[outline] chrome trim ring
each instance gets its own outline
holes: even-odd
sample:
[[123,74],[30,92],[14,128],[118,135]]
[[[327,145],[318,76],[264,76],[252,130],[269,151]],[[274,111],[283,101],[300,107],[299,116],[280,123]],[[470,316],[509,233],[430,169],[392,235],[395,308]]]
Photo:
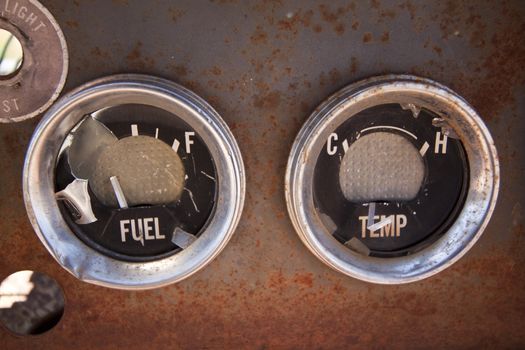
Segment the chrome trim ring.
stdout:
[[[195,273],[214,259],[226,245],[238,224],[244,202],[245,186],[245,173],[240,151],[234,138],[229,129],[218,113],[205,101],[184,87],[163,79],[144,75],[129,74],[105,77],[83,85],[60,99],[47,113],[36,129],[26,156],[23,178],[24,198],[29,218],[38,236],[50,253],[65,269],[78,278],[86,282],[119,289],[144,289],[155,288],[179,281]],[[176,115],[190,125],[204,140],[214,160],[218,175],[216,207],[206,227],[195,242],[181,252],[156,261],[135,263],[117,260],[101,254],[83,243],[72,231],[62,216],[55,198],[54,187],[54,174],[58,153],[68,133],[86,114],[104,108],[127,103],[136,103],[158,107]]]
[[[494,142],[482,120],[470,105],[453,91],[431,80],[405,75],[386,75],[363,80],[342,89],[329,98],[314,111],[300,131],[292,147],[288,162],[285,181],[285,193],[289,215],[300,238],[312,253],[330,267],[349,276],[370,282],[384,284],[396,284],[412,282],[426,278],[443,270],[461,258],[477,241],[487,225],[495,206],[499,187],[499,162]],[[315,209],[313,199],[313,171],[318,156],[329,134],[345,121],[367,108],[386,103],[410,104],[428,109],[442,117],[460,138],[467,154],[470,174],[468,191],[465,203],[456,220],[442,237],[426,248],[407,256],[388,258],[369,257],[350,250],[332,237],[321,221]]]

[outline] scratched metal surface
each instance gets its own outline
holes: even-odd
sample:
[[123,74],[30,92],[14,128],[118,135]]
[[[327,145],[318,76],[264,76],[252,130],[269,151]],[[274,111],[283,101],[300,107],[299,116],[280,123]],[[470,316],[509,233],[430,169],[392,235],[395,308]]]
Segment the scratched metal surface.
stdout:
[[[103,75],[126,72],[147,73],[169,78],[190,88],[210,102],[220,112],[236,136],[244,157],[247,174],[247,196],[243,217],[233,239],[220,256],[202,271],[177,285],[146,292],[115,291],[79,282],[60,268],[38,241],[25,215],[21,189],[21,175],[24,153],[37,120],[0,126],[0,279],[17,270],[34,269],[48,274],[59,281],[67,296],[64,318],[52,331],[37,337],[17,337],[0,328],[0,349],[175,348],[525,348],[525,232],[524,227],[525,175],[525,3],[521,1],[355,1],[224,1],[48,0],[43,2],[59,21],[69,45],[71,65],[66,90]],[[317,104],[344,85],[376,74],[406,72],[432,78],[455,89],[469,101],[484,118],[495,139],[501,162],[501,191],[495,214],[480,242],[456,265],[426,281],[400,286],[377,286],[349,278],[330,270],[306,250],[292,228],[286,212],[283,191],[284,170],[291,144],[302,123]]]

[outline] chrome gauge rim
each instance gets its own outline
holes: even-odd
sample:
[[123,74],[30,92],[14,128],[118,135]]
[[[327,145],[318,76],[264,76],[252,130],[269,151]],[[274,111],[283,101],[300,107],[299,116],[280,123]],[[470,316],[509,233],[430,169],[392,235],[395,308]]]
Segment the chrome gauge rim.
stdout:
[[[479,116],[469,104],[453,91],[431,80],[407,75],[388,75],[368,79],[348,86],[333,95],[315,110],[301,129],[294,143],[289,157],[285,182],[285,192],[288,211],[295,229],[303,242],[313,254],[330,267],[349,276],[370,282],[384,284],[396,284],[412,282],[432,276],[451,265],[464,255],[478,240],[486,226],[494,209],[499,187],[499,166],[496,148],[488,130]],[[441,237],[426,248],[406,256],[387,258],[366,256],[349,249],[333,238],[321,221],[314,205],[312,188],[314,167],[319,153],[331,132],[344,122],[359,112],[371,107],[387,103],[392,103],[430,110],[445,120],[464,145],[470,172],[465,202],[454,222]]]
[[[192,92],[179,85],[163,79],[144,75],[129,74],[105,77],[84,85],[63,97],[48,111],[34,133],[26,158],[23,177],[24,198],[29,218],[38,236],[51,254],[64,268],[81,280],[95,284],[122,289],[145,289],[158,287],[179,281],[190,276],[205,266],[221,252],[231,237],[239,221],[244,201],[245,185],[245,173],[240,151],[232,134],[220,116],[209,104]],[[199,237],[187,248],[173,255],[149,262],[130,262],[118,260],[102,254],[82,242],[72,231],[62,216],[55,198],[54,187],[54,171],[58,153],[68,133],[86,114],[100,109],[127,103],[134,103],[156,107],[169,112],[186,122],[201,136],[209,149],[218,173],[215,209]]]

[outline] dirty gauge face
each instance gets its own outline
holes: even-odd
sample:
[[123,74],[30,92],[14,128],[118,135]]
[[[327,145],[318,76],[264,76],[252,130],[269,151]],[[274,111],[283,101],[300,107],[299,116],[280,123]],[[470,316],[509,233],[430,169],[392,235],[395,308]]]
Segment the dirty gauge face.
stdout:
[[450,129],[442,128],[445,121],[431,111],[424,109],[411,111],[398,104],[386,104],[369,108],[353,116],[331,133],[318,157],[314,172],[314,202],[322,221],[336,239],[350,248],[368,256],[389,257],[408,255],[429,245],[444,234],[462,207],[468,186],[468,164],[462,143]]
[[64,217],[77,236],[87,244],[103,253],[116,258],[134,261],[150,260],[174,253],[190,246],[200,233],[213,211],[216,197],[216,173],[212,157],[205,143],[190,125],[158,108],[131,104],[108,108],[86,115],[67,137],[58,159],[56,174],[56,195]]
[[166,80],[142,75],[118,75],[100,79],[82,86],[64,97],[49,110],[35,132],[27,156],[24,171],[24,197],[30,220],[41,241],[62,266],[81,280],[114,288],[141,289],[157,287],[186,278],[205,266],[224,248],[234,231],[241,213],[244,197],[244,170],[239,149],[229,130],[218,114],[204,101],[187,89]]
[[384,76],[359,82],[338,92],[317,109],[301,130],[294,144],[289,160],[286,179],[286,198],[291,219],[300,237],[310,250],[328,265],[348,275],[376,283],[405,283],[425,278],[442,270],[461,257],[478,238],[491,215],[497,194],[499,171],[496,152],[489,134],[479,117],[461,98],[446,88],[432,81],[409,76]]

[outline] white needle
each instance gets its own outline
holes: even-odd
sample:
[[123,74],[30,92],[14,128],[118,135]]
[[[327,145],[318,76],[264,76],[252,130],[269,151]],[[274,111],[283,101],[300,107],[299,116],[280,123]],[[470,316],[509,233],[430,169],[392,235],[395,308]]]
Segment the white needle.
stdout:
[[368,215],[368,219],[367,224],[368,222],[368,227],[366,228],[370,229],[370,228],[374,223],[375,209],[376,205],[375,202],[371,202],[367,205],[369,206]]
[[383,220],[379,222],[372,225],[368,226],[368,229],[372,232],[376,231],[387,225],[392,224],[394,215],[391,215],[387,217]]
[[128,205],[126,200],[124,194],[117,177],[116,176],[112,176],[111,178],[110,176],[110,181],[116,196],[120,208],[128,208]]

